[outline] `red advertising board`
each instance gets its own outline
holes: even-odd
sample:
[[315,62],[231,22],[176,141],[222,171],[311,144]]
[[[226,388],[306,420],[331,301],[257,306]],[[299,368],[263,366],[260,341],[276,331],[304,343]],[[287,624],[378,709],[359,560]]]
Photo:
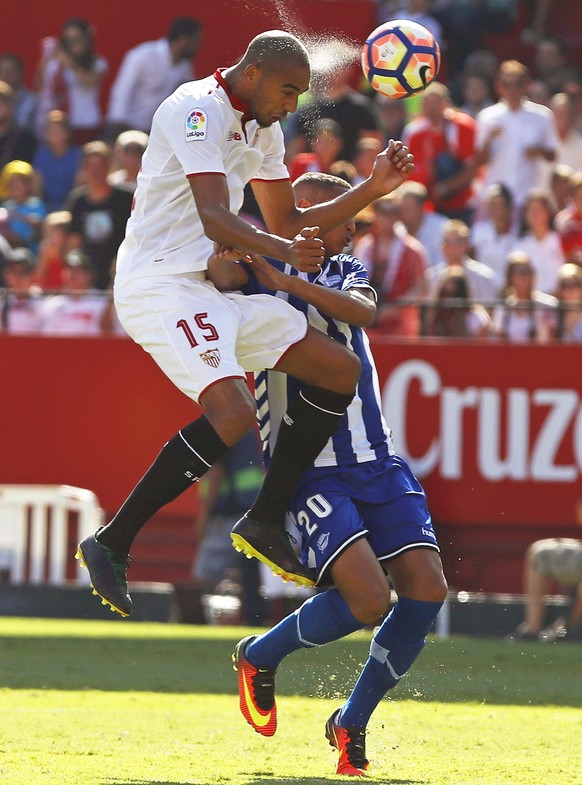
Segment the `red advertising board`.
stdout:
[[[581,536],[574,512],[582,490],[582,346],[515,346],[492,343],[434,343],[426,341],[390,341],[372,336],[372,347],[377,360],[384,408],[398,451],[407,456],[426,489],[450,586],[470,591],[522,592],[522,562],[527,545],[538,538],[552,536]],[[0,335],[2,438],[0,454],[0,483],[67,484],[93,489],[109,516],[116,510],[165,442],[177,429],[198,415],[199,410],[174,388],[145,353],[131,341],[123,339],[30,338]],[[169,546],[160,549],[159,541],[172,540],[174,529],[168,528],[170,519],[183,521],[180,532],[191,532],[198,499],[194,488],[160,511],[139,542],[143,548],[134,580],[173,579]],[[150,534],[167,566],[161,579],[145,556],[146,542]]]
[[575,525],[577,503],[582,494],[582,347],[562,345],[509,345],[494,343],[467,343],[397,342],[378,339],[372,342],[379,370],[384,413],[394,433],[396,449],[406,456],[427,490],[434,517],[449,524],[517,524],[552,526]]

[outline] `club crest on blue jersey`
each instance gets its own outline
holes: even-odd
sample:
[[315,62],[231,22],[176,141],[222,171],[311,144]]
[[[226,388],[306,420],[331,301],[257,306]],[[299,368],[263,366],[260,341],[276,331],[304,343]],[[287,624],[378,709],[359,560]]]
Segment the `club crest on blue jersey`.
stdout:
[[330,533],[326,532],[319,537],[317,541],[317,548],[323,553],[326,549],[329,543]]

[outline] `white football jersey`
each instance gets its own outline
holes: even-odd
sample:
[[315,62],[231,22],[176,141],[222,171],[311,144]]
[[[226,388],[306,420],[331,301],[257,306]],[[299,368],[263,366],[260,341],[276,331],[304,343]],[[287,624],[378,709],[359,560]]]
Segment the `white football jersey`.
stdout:
[[138,177],[133,209],[127,225],[126,237],[119,250],[117,261],[116,286],[132,278],[163,274],[178,274],[204,270],[212,250],[212,241],[205,236],[188,180],[198,175],[214,173],[226,176],[230,198],[230,210],[237,215],[243,203],[244,188],[252,179],[273,180],[290,179],[284,161],[284,140],[279,123],[263,129],[245,114],[246,108],[231,95],[220,72],[206,78],[183,84],[161,104],[155,114],[148,146],[142,160],[142,169]]
[[101,320],[108,303],[105,293],[90,290],[80,296],[75,297],[67,294],[51,296],[46,299],[43,312],[42,333],[47,335],[76,336],[97,336],[102,334]]

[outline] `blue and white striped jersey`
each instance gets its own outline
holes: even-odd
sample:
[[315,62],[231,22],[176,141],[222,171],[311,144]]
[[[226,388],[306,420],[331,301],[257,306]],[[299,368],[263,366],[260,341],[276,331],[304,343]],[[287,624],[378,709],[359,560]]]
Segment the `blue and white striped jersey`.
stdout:
[[[362,373],[354,399],[341,419],[336,431],[314,463],[316,467],[347,466],[374,460],[394,453],[390,431],[382,415],[378,377],[367,335],[363,329],[332,319],[297,297],[263,288],[253,274],[251,266],[245,266],[249,273],[249,284],[242,289],[246,294],[257,293],[275,294],[306,314],[310,324],[351,349],[361,359]],[[255,375],[255,392],[258,408],[259,429],[263,443],[265,466],[269,463],[270,455],[276,439],[278,428],[289,401],[295,397],[302,385],[297,379],[276,371],[264,371]],[[370,288],[367,270],[355,257],[347,254],[339,254],[326,260],[320,272],[307,274],[276,260],[270,260],[277,268],[291,275],[296,275],[316,284],[344,291],[355,287]]]

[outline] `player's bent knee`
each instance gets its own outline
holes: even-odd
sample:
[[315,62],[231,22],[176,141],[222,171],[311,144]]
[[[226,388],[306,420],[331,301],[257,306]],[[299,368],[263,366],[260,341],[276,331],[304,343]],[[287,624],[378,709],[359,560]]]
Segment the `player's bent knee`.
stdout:
[[226,444],[231,445],[235,443],[254,425],[256,417],[256,404],[254,398],[250,394],[246,395],[232,395],[225,399],[218,397],[206,396],[201,402],[208,420]]
[[431,580],[424,580],[415,586],[413,585],[412,590],[408,596],[412,599],[420,601],[443,603],[447,599],[448,586],[444,577],[436,577]]
[[351,393],[355,391],[360,377],[362,368],[360,360],[356,355],[349,351],[342,352],[341,362],[336,362],[333,367],[326,372],[322,386],[331,388],[330,382],[333,383],[334,387],[338,392]]
[[383,617],[388,612],[390,605],[390,589],[387,582],[385,586],[377,586],[369,587],[363,592],[357,594],[352,597],[347,598],[348,605],[352,614],[363,624],[373,624]]

